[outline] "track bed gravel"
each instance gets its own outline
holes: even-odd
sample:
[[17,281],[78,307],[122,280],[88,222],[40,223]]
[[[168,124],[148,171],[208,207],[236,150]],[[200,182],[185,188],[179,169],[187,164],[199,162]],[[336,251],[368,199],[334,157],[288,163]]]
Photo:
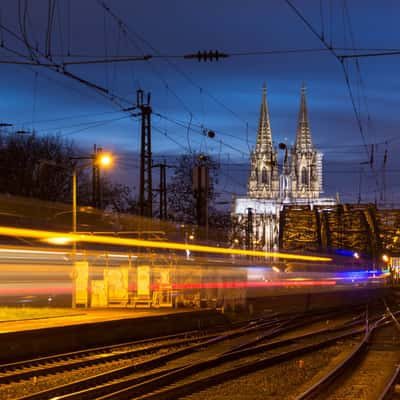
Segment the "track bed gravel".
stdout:
[[305,355],[272,367],[267,368],[231,381],[227,381],[203,391],[184,397],[184,400],[224,400],[228,399],[233,400],[271,400],[294,399],[299,392],[299,387],[310,382],[321,371],[329,368],[332,362],[336,363],[339,358],[344,358],[346,354],[349,354],[356,344],[358,339],[354,338],[325,348],[314,353]]

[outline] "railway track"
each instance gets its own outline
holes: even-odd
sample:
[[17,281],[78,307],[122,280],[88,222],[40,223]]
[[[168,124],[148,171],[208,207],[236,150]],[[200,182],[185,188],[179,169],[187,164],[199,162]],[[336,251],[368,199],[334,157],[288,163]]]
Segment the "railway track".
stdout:
[[[231,324],[229,331],[224,331],[219,327],[206,331],[196,331],[116,345],[95,348],[33,359],[0,365],[0,383],[2,387],[0,398],[15,398],[15,396],[9,395],[2,396],[11,385],[20,383],[34,383],[29,389],[22,391],[29,393],[38,391],[37,383],[46,378],[50,378],[66,371],[83,371],[84,375],[88,368],[98,365],[104,365],[106,370],[112,369],[115,376],[121,375],[136,370],[152,368],[172,358],[195,351],[201,347],[250,333],[271,328],[281,323],[286,319],[295,319],[296,315],[292,314],[279,319],[275,316],[236,323]],[[125,360],[126,368],[116,366],[121,360]],[[82,372],[78,373],[74,380],[81,380]],[[85,383],[86,379],[82,379],[81,386]],[[94,381],[101,381],[101,376]],[[53,393],[60,393],[58,389]],[[48,386],[52,385],[48,381]],[[141,361],[137,362],[139,357]]]
[[349,399],[375,399],[384,400],[400,398],[400,393],[398,385],[400,372],[400,339],[398,322],[393,314],[389,311],[390,315],[383,319],[376,321],[365,333],[363,339],[350,355],[309,389],[296,398],[296,400],[323,399],[342,400]]
[[274,316],[274,318],[254,320],[249,322],[234,324],[228,332],[220,331],[209,332],[193,331],[182,334],[170,335],[162,337],[130,342],[114,345],[98,347],[85,350],[77,351],[0,365],[0,384],[10,383],[40,375],[47,375],[56,373],[124,359],[131,359],[138,356],[162,351],[172,347],[175,348],[188,346],[192,349],[196,349],[196,343],[201,344],[202,346],[229,338],[239,336],[251,332],[255,332],[275,326],[280,323]]
[[[101,400],[138,398],[142,400],[169,399],[175,399],[209,387],[217,384],[222,381],[235,378],[288,360],[311,351],[315,351],[329,344],[345,338],[362,334],[364,327],[350,328],[344,326],[333,329],[328,328],[294,338],[276,341],[218,355],[205,360],[166,370],[164,373],[143,382],[129,381],[113,383],[103,387],[69,395],[61,398],[67,400],[78,400],[94,398]],[[344,329],[344,333],[339,331]]]
[[[165,386],[210,369],[219,367],[240,360],[241,364],[248,357],[258,357],[258,353],[278,351],[274,356],[263,357],[259,364],[255,364],[259,369],[263,365],[273,364],[294,356],[295,352],[312,351],[325,343],[360,334],[363,329],[363,321],[355,313],[345,321],[333,328],[319,328],[299,336],[271,342],[272,338],[306,326],[315,324],[338,315],[340,311],[336,310],[328,313],[319,313],[307,315],[293,315],[288,318],[276,318],[251,322],[245,326],[219,334],[211,334],[205,335],[201,338],[173,338],[174,344],[164,343],[166,352],[161,354],[148,349],[130,350],[147,352],[147,358],[138,357],[138,352],[129,359],[129,364],[93,376],[80,379],[18,398],[27,400],[56,398],[61,399],[73,399],[114,398],[121,398],[115,395],[122,390],[128,393],[131,389],[136,393],[133,397],[141,396],[153,391],[161,390]],[[244,373],[253,369],[254,360],[249,360],[245,366],[238,370]],[[53,370],[44,371],[46,366],[41,367],[41,373],[54,374],[54,368],[62,368],[57,365],[52,365]],[[99,353],[96,357],[101,359],[109,357]],[[74,363],[79,362],[81,367],[84,366],[84,360],[80,359]],[[153,343],[153,348],[162,345]],[[132,398],[132,394],[127,394],[128,398]],[[301,346],[296,351],[292,348]],[[174,345],[181,347],[171,349]],[[270,341],[262,345],[262,341]],[[324,335],[329,337],[321,340]],[[203,385],[207,382],[202,378]],[[236,374],[232,369],[231,374]],[[93,363],[91,358],[88,362]]]
[[388,382],[384,389],[381,393],[379,400],[400,400],[400,363],[395,370],[392,376]]
[[[177,334],[108,346],[104,346],[77,351],[43,357],[4,364],[0,364],[0,384],[27,378],[42,373],[46,374],[59,372],[65,370],[72,369],[99,363],[112,361],[117,359],[132,358],[138,355],[149,353],[165,349],[171,346],[189,345],[198,341],[202,341],[207,342],[219,336],[215,341],[222,340],[242,335],[249,332],[256,332],[270,327],[287,325],[294,322],[299,319],[303,318],[303,314],[294,314],[278,318],[274,316],[269,318],[263,318],[231,324],[227,332],[227,327],[221,327],[204,331],[193,331]],[[314,318],[318,319],[322,317],[317,315]]]

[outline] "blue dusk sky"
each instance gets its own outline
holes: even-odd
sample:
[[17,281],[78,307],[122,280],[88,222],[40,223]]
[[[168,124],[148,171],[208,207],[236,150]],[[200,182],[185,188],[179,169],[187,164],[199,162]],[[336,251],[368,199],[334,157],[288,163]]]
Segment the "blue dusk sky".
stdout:
[[[191,151],[209,152],[222,163],[218,187],[226,197],[245,194],[249,165],[249,151],[255,143],[262,85],[266,84],[274,144],[284,141],[290,145],[295,137],[301,86],[305,81],[313,143],[324,153],[324,178],[326,195],[340,194],[345,201],[377,201],[400,204],[399,122],[400,90],[399,70],[400,55],[347,59],[341,63],[311,31],[285,0],[207,0],[199,1],[169,0],[148,0],[139,2],[124,0],[2,0],[0,7],[0,38],[3,45],[0,49],[0,122],[13,124],[15,129],[34,130],[40,134],[56,133],[72,140],[85,151],[89,152],[94,143],[120,155],[113,177],[132,186],[137,186],[140,124],[137,118],[121,110],[136,104],[136,89],[151,92],[154,158],[173,160],[181,154]],[[338,55],[397,51],[400,36],[398,20],[400,4],[393,0],[290,0],[313,28]],[[199,51],[218,50],[232,56],[215,62],[201,62],[181,56]],[[158,56],[146,61],[69,65],[63,63],[145,55]],[[100,92],[59,72],[63,69],[105,89],[107,93]],[[206,138],[202,132],[209,129],[216,131],[215,139]],[[385,150],[388,156],[384,172],[383,165]],[[349,86],[353,95],[353,105],[349,92]],[[40,62],[49,66],[34,66]]]

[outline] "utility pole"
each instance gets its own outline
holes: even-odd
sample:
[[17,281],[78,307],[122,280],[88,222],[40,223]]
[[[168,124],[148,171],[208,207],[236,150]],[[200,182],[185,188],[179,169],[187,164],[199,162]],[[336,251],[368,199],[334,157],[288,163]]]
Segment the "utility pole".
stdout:
[[167,197],[166,174],[166,168],[171,167],[165,163],[165,160],[163,163],[155,164],[153,164],[153,168],[160,168],[159,187],[158,191],[159,193],[159,217],[162,221],[167,219]]
[[196,205],[197,225],[206,227],[206,239],[208,239],[208,203],[209,181],[209,171],[207,165],[198,165],[193,167],[192,173],[193,175],[193,187],[194,195],[196,199]]
[[100,170],[99,166],[96,162],[98,155],[102,152],[102,148],[97,148],[96,144],[94,144],[94,148],[92,158],[93,159],[92,166],[92,206],[95,208],[101,208],[102,206],[101,191]]
[[253,217],[252,208],[248,208],[247,211],[247,215],[246,234],[246,248],[247,250],[251,250],[252,248],[252,244],[253,224]]
[[145,105],[144,100],[144,93],[140,88],[137,92],[137,103],[136,107],[141,111],[141,146],[140,169],[140,188],[139,201],[140,215],[152,218],[152,162],[151,139],[151,116],[152,110],[150,106],[150,93],[147,94],[147,101]]

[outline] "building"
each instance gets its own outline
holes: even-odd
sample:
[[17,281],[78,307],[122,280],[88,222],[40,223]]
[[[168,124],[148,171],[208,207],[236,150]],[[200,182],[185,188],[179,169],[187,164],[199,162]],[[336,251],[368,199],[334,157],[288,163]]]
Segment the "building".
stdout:
[[267,251],[276,251],[279,246],[280,213],[285,205],[308,205],[311,209],[315,206],[328,207],[336,204],[335,199],[321,197],[323,190],[323,166],[322,162],[323,154],[313,146],[306,100],[304,83],[301,92],[301,97],[296,136],[294,144],[290,149],[283,142],[278,147],[283,151],[281,167],[278,163],[278,151],[273,142],[265,84],[263,90],[256,145],[251,154],[251,171],[249,176],[247,197],[239,197],[234,200],[232,215],[235,239],[239,240],[248,248],[263,249]]

